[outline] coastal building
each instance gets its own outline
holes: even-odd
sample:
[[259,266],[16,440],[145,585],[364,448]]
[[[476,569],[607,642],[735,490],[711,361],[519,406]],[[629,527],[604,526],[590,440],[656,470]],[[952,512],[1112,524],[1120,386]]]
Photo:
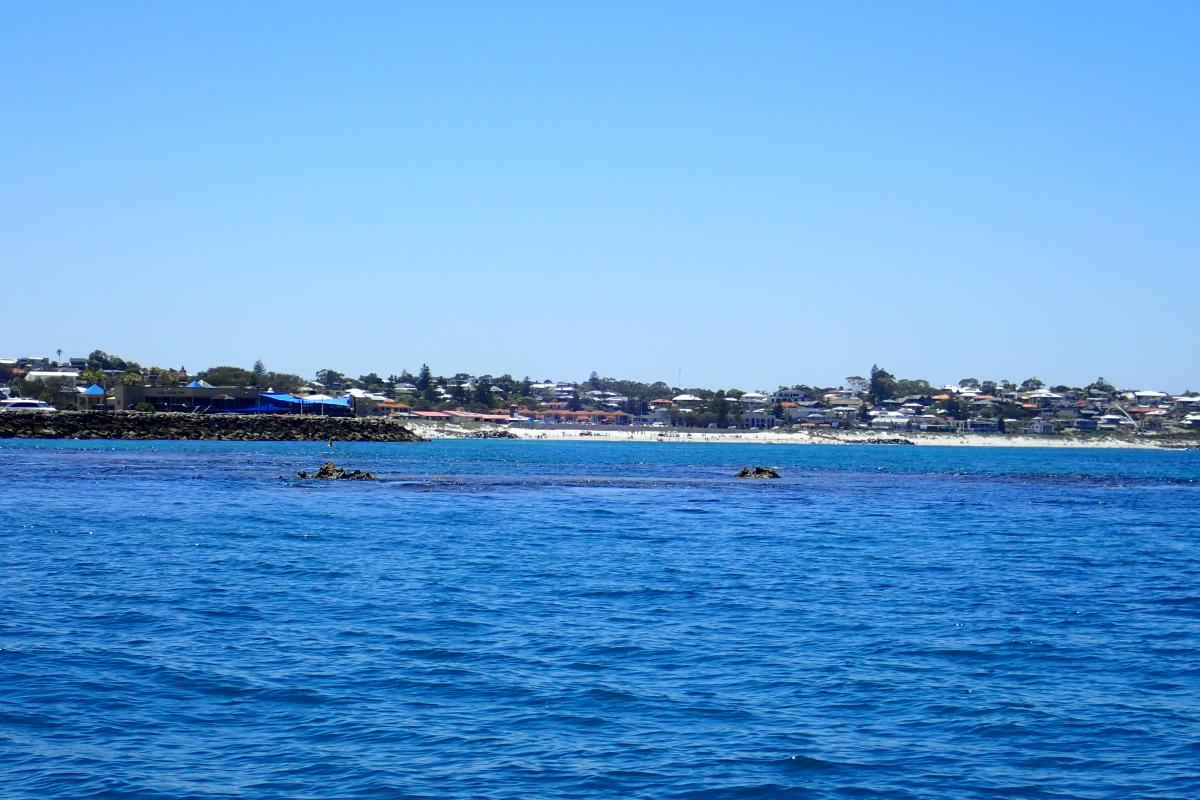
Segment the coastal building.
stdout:
[[298,397],[290,394],[263,392],[255,387],[217,387],[197,381],[182,387],[156,387],[141,385],[117,385],[113,391],[112,406],[119,411],[135,410],[144,404],[159,412],[205,413],[217,414],[228,413],[251,414],[257,413],[306,414],[325,416],[351,416],[356,412],[351,398],[336,398],[325,395]]
[[102,410],[106,408],[107,394],[104,388],[96,384],[86,387],[77,387],[77,408],[80,410]]
[[342,417],[355,415],[355,404],[351,398],[336,398],[316,395],[303,397],[282,393],[260,393],[255,407],[241,410],[237,413],[296,414]]
[[1140,407],[1156,407],[1164,403],[1170,397],[1166,393],[1150,390],[1141,390],[1133,393],[1136,405]]
[[828,391],[822,396],[822,400],[828,405],[847,405],[856,404],[860,399],[860,393],[844,387],[838,387]]
[[806,422],[828,422],[832,417],[829,411],[814,401],[809,400],[800,402],[787,402],[781,403],[785,419],[789,422],[797,423]]
[[410,416],[413,409],[411,405],[392,400],[386,400],[377,404],[376,409],[377,413],[386,416]]
[[788,402],[799,403],[810,401],[813,399],[804,391],[799,389],[785,389],[781,388],[772,394],[771,398],[771,402],[776,403],[784,403]]
[[764,406],[769,402],[769,398],[766,394],[758,392],[745,392],[737,399],[740,404],[745,407],[756,408],[760,408]]
[[1061,405],[1065,396],[1043,389],[1039,389],[1025,394],[1023,398],[1023,407],[1042,409]]
[[446,412],[426,411],[413,411],[413,415],[418,418],[424,420],[438,422],[447,422],[453,420],[452,416]]
[[79,372],[74,370],[29,370],[24,377],[26,382],[37,381],[51,391],[57,391],[63,389],[73,389],[79,377]]
[[992,418],[976,418],[969,420],[966,424],[966,430],[972,433],[987,434],[998,433],[1000,428],[999,420]]
[[582,410],[574,411],[567,409],[551,409],[543,411],[523,410],[522,414],[533,421],[551,424],[602,425],[628,425],[630,421],[630,415],[622,411],[600,410]]
[[445,412],[450,415],[452,419],[463,421],[468,421],[498,423],[510,422],[512,419],[509,414],[501,414],[470,412],[459,409]]
[[871,428],[888,430],[907,429],[909,425],[909,415],[896,411],[883,410],[878,412],[872,412],[870,423]]
[[953,428],[946,420],[944,416],[940,416],[936,414],[914,414],[909,419],[909,429],[914,431],[931,432],[944,432],[949,431]]
[[773,429],[778,424],[779,420],[771,413],[764,411],[751,411],[742,414],[742,426],[746,428],[759,429]]
[[[1021,433],[1035,435],[1052,435],[1057,433],[1056,427],[1053,420],[1038,417],[1031,420],[1019,429]],[[1011,423],[1016,423],[1016,420],[1012,420]],[[1006,419],[1006,423],[1011,422]]]

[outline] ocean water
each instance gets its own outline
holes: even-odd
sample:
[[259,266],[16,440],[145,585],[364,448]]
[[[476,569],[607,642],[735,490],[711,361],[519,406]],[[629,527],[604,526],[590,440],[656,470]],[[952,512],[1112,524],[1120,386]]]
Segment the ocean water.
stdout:
[[[7,798],[1200,798],[1200,452],[469,441],[397,444],[10,442],[0,443],[0,796]],[[331,455],[340,465],[379,472],[376,483],[304,483],[286,477]],[[778,466],[783,480],[746,482],[730,477],[747,463]]]

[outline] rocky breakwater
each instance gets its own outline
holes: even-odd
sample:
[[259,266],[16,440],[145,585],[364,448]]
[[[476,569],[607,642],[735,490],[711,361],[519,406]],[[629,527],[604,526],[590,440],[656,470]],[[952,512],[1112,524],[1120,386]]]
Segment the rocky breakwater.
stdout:
[[0,411],[0,438],[165,440],[299,441],[318,440],[389,442],[422,441],[420,437],[399,423],[381,418],[340,418],[299,415],[218,415],[128,412],[59,412],[55,413]]
[[463,438],[476,439],[518,439],[519,437],[507,430],[481,430],[471,432],[464,434]]

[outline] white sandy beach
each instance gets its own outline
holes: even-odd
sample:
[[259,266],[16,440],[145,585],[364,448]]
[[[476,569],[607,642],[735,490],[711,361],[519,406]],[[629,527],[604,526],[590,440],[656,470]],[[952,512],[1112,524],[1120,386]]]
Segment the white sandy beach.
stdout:
[[[1078,439],[1068,436],[1050,436],[958,434],[933,434],[881,431],[815,431],[787,432],[742,430],[717,432],[710,430],[689,432],[668,430],[607,429],[519,428],[507,428],[517,438],[556,441],[625,441],[675,443],[732,443],[786,445],[831,444],[835,445],[863,443],[883,439],[902,439],[924,446],[1013,447],[1055,447],[1117,449],[1161,449],[1152,442],[1118,438],[1098,438]],[[485,430],[505,430],[495,426],[466,426],[414,423],[407,425],[424,438],[460,438]]]

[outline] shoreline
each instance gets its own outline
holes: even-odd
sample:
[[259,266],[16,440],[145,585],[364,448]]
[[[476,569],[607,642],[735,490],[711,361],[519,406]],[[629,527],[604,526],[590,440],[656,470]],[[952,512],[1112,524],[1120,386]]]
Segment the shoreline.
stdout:
[[518,439],[527,441],[644,442],[683,444],[845,445],[1103,449],[1142,450],[1179,450],[1200,449],[1200,438],[1189,441],[1096,437],[930,433],[881,431],[675,430],[620,428],[505,427],[486,423],[433,423],[375,417],[341,418],[288,415],[201,415],[178,413],[102,412],[65,412],[50,414],[38,412],[6,412],[0,415],[0,439],[172,440],[181,441],[317,441],[406,442],[443,439]]
[[[587,441],[795,445],[837,445],[874,444],[880,446],[926,446],[1101,449],[1164,450],[1182,449],[1151,441],[1139,441],[1122,438],[1102,438],[1081,440],[1065,436],[1044,436],[992,434],[938,434],[880,431],[807,432],[741,431],[720,432],[601,429],[594,430],[558,428],[535,429],[514,427],[507,429],[515,439],[542,441]],[[410,426],[418,435],[428,439],[478,438],[478,431],[493,428],[468,428],[460,426],[440,426],[420,423]]]

